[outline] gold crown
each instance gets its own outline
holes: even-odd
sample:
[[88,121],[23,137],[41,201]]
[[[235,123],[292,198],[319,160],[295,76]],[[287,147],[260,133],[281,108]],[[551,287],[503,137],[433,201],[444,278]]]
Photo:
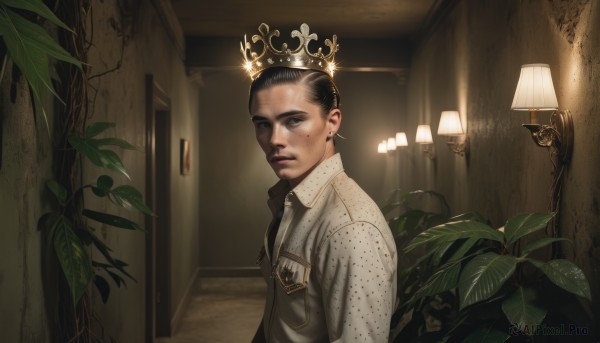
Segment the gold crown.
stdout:
[[328,74],[332,77],[335,70],[334,54],[339,50],[339,45],[337,42],[337,36],[333,35],[332,40],[326,39],[324,43],[329,49],[329,53],[325,55],[320,46],[316,53],[311,53],[308,48],[308,45],[311,40],[317,40],[318,36],[314,33],[310,34],[309,27],[305,22],[300,26],[300,31],[296,30],[292,31],[291,37],[300,39],[300,45],[294,50],[289,49],[287,43],[283,43],[280,51],[272,45],[272,38],[281,36],[279,30],[270,31],[269,26],[262,22],[258,28],[260,34],[252,35],[252,43],[262,42],[263,48],[260,54],[251,50],[252,44],[246,40],[246,36],[244,36],[244,42],[240,42],[240,48],[245,60],[244,67],[251,79],[254,79],[259,73],[268,68],[273,67],[285,67],[305,69],[312,69],[322,71]]

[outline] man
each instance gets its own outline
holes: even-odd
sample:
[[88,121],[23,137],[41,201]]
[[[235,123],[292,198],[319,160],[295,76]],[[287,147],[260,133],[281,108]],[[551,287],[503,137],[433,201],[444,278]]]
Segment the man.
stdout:
[[308,26],[303,24],[300,31],[293,31],[292,36],[300,39],[300,46],[292,51],[285,46],[280,50],[272,46],[270,37],[279,35],[279,31],[270,31],[266,24],[261,24],[258,35],[253,36],[253,42],[263,41],[263,53],[252,53],[250,43],[242,44],[242,51],[246,59],[246,68],[253,80],[250,90],[249,108],[258,143],[265,153],[267,161],[281,180],[269,190],[269,205],[274,217],[265,235],[264,246],[257,260],[268,284],[267,299],[263,319],[252,342],[387,342],[391,317],[396,297],[396,267],[397,257],[394,240],[383,216],[376,205],[344,171],[340,155],[336,153],[334,138],[340,127],[342,117],[339,93],[332,79],[335,53],[338,49],[336,37],[324,43],[331,48],[326,56],[320,51],[315,54],[308,50],[309,41],[318,38],[309,32]]

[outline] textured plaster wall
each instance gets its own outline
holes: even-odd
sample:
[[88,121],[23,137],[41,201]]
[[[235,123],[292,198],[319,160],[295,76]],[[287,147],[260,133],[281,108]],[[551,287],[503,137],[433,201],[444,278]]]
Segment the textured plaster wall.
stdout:
[[[41,236],[37,229],[37,219],[49,209],[43,195],[46,180],[51,176],[51,153],[48,132],[42,120],[36,120],[31,109],[28,90],[23,78],[14,87],[14,103],[11,94],[12,67],[9,63],[5,77],[0,84],[0,120],[4,126],[1,133],[3,153],[0,170],[0,249],[1,253],[0,264],[0,326],[2,330],[2,340],[8,342],[45,342],[49,340],[48,328],[49,324],[44,305],[42,278],[43,255],[41,249]],[[53,113],[49,113],[50,120]]]
[[[199,219],[196,206],[199,195],[199,160],[192,156],[191,176],[181,176],[179,170],[179,139],[184,138],[190,141],[192,155],[200,145],[200,138],[197,134],[198,122],[197,86],[187,78],[184,65],[168,36],[154,8],[149,1],[140,1],[140,7],[128,12],[131,16],[124,16],[114,3],[97,3],[94,7],[94,38],[98,48],[90,50],[89,57],[93,75],[113,68],[122,56],[122,66],[117,70],[91,82],[99,91],[94,107],[95,116],[92,120],[107,120],[117,122],[116,134],[141,147],[145,146],[146,132],[145,109],[145,74],[152,74],[155,80],[171,99],[170,181],[171,195],[170,213],[171,267],[171,317],[173,316],[198,266],[198,235]],[[104,321],[114,330],[114,334],[123,342],[143,342],[145,307],[145,233],[107,228],[102,230],[107,240],[125,261],[130,262],[130,270],[139,282],[128,282],[128,288],[113,292],[108,306],[99,307]],[[141,152],[123,151],[123,163],[131,172],[134,185],[141,190],[145,190],[145,154],[143,148]],[[118,212],[142,223],[144,217],[124,211]],[[90,170],[88,177],[95,178],[97,172]],[[122,49],[123,38],[126,45]]]
[[[401,168],[408,189],[434,189],[446,195],[454,213],[476,210],[489,217],[496,226],[500,226],[510,217],[523,212],[546,211],[551,183],[551,165],[547,151],[534,145],[528,132],[519,125],[528,120],[527,112],[510,111],[510,107],[522,64],[533,63],[550,63],[559,106],[570,110],[573,115],[575,138],[572,162],[567,172],[563,192],[561,226],[562,234],[573,241],[574,245],[564,244],[565,255],[583,268],[591,284],[596,314],[600,314],[600,213],[599,209],[600,185],[600,156],[597,151],[600,139],[599,95],[600,85],[600,1],[518,1],[482,0],[478,1],[461,1],[423,38],[412,60],[408,86],[408,122],[409,140],[414,140],[414,131],[418,123],[430,124],[434,133],[436,160],[428,160],[413,146]],[[460,110],[465,130],[471,138],[471,160],[452,154],[445,145],[445,138],[435,135],[442,110]],[[539,117],[542,123],[549,121],[549,113]]]
[[[145,193],[145,142],[146,138],[145,103],[145,75],[150,73],[171,98],[171,159],[169,163],[171,174],[171,266],[172,318],[198,267],[199,218],[197,208],[199,188],[198,176],[200,165],[198,158],[192,157],[192,176],[179,175],[179,140],[184,137],[190,141],[193,154],[199,146],[197,86],[187,78],[183,61],[175,49],[150,1],[127,2],[132,8],[119,7],[119,2],[94,2],[88,25],[93,28],[93,45],[89,52],[90,75],[100,74],[115,68],[121,59],[121,67],[105,75],[91,79],[91,85],[97,92],[91,105],[93,114],[89,121],[116,121],[116,128],[113,133],[139,147],[139,151],[120,151],[124,164],[133,179],[132,184]],[[43,184],[51,175],[51,156],[47,134],[42,123],[35,124],[22,81],[19,86],[15,105],[9,101],[10,85],[7,77],[1,83],[0,119],[4,124],[2,141],[4,154],[0,171],[0,210],[2,221],[0,232],[0,247],[3,257],[0,261],[0,320],[4,342],[48,342],[46,326],[49,319],[45,316],[41,277],[43,267],[40,249],[40,235],[36,229],[37,220],[48,207],[42,200]],[[143,232],[118,229],[95,224],[116,257],[129,263],[128,270],[138,281],[127,281],[128,287],[119,289],[111,283],[111,295],[107,305],[103,305],[97,292],[92,290],[96,312],[101,320],[105,334],[121,342],[144,342],[145,294],[145,236]],[[143,224],[144,217],[88,197],[86,207],[121,215]],[[84,167],[84,182],[93,182],[101,171],[87,163]],[[111,172],[116,184],[129,183],[126,179]]]

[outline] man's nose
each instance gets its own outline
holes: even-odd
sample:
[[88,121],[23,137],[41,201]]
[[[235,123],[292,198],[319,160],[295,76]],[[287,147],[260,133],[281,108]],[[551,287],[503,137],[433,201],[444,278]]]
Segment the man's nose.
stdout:
[[285,137],[284,128],[278,125],[274,125],[271,133],[270,142],[271,146],[276,147],[284,147],[285,145]]

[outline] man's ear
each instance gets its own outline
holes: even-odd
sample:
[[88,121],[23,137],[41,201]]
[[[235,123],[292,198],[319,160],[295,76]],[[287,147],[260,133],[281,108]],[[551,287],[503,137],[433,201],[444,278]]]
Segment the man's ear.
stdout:
[[332,138],[339,130],[341,124],[342,116],[341,110],[337,108],[331,110],[328,115],[327,120],[328,131],[331,132],[331,133]]

